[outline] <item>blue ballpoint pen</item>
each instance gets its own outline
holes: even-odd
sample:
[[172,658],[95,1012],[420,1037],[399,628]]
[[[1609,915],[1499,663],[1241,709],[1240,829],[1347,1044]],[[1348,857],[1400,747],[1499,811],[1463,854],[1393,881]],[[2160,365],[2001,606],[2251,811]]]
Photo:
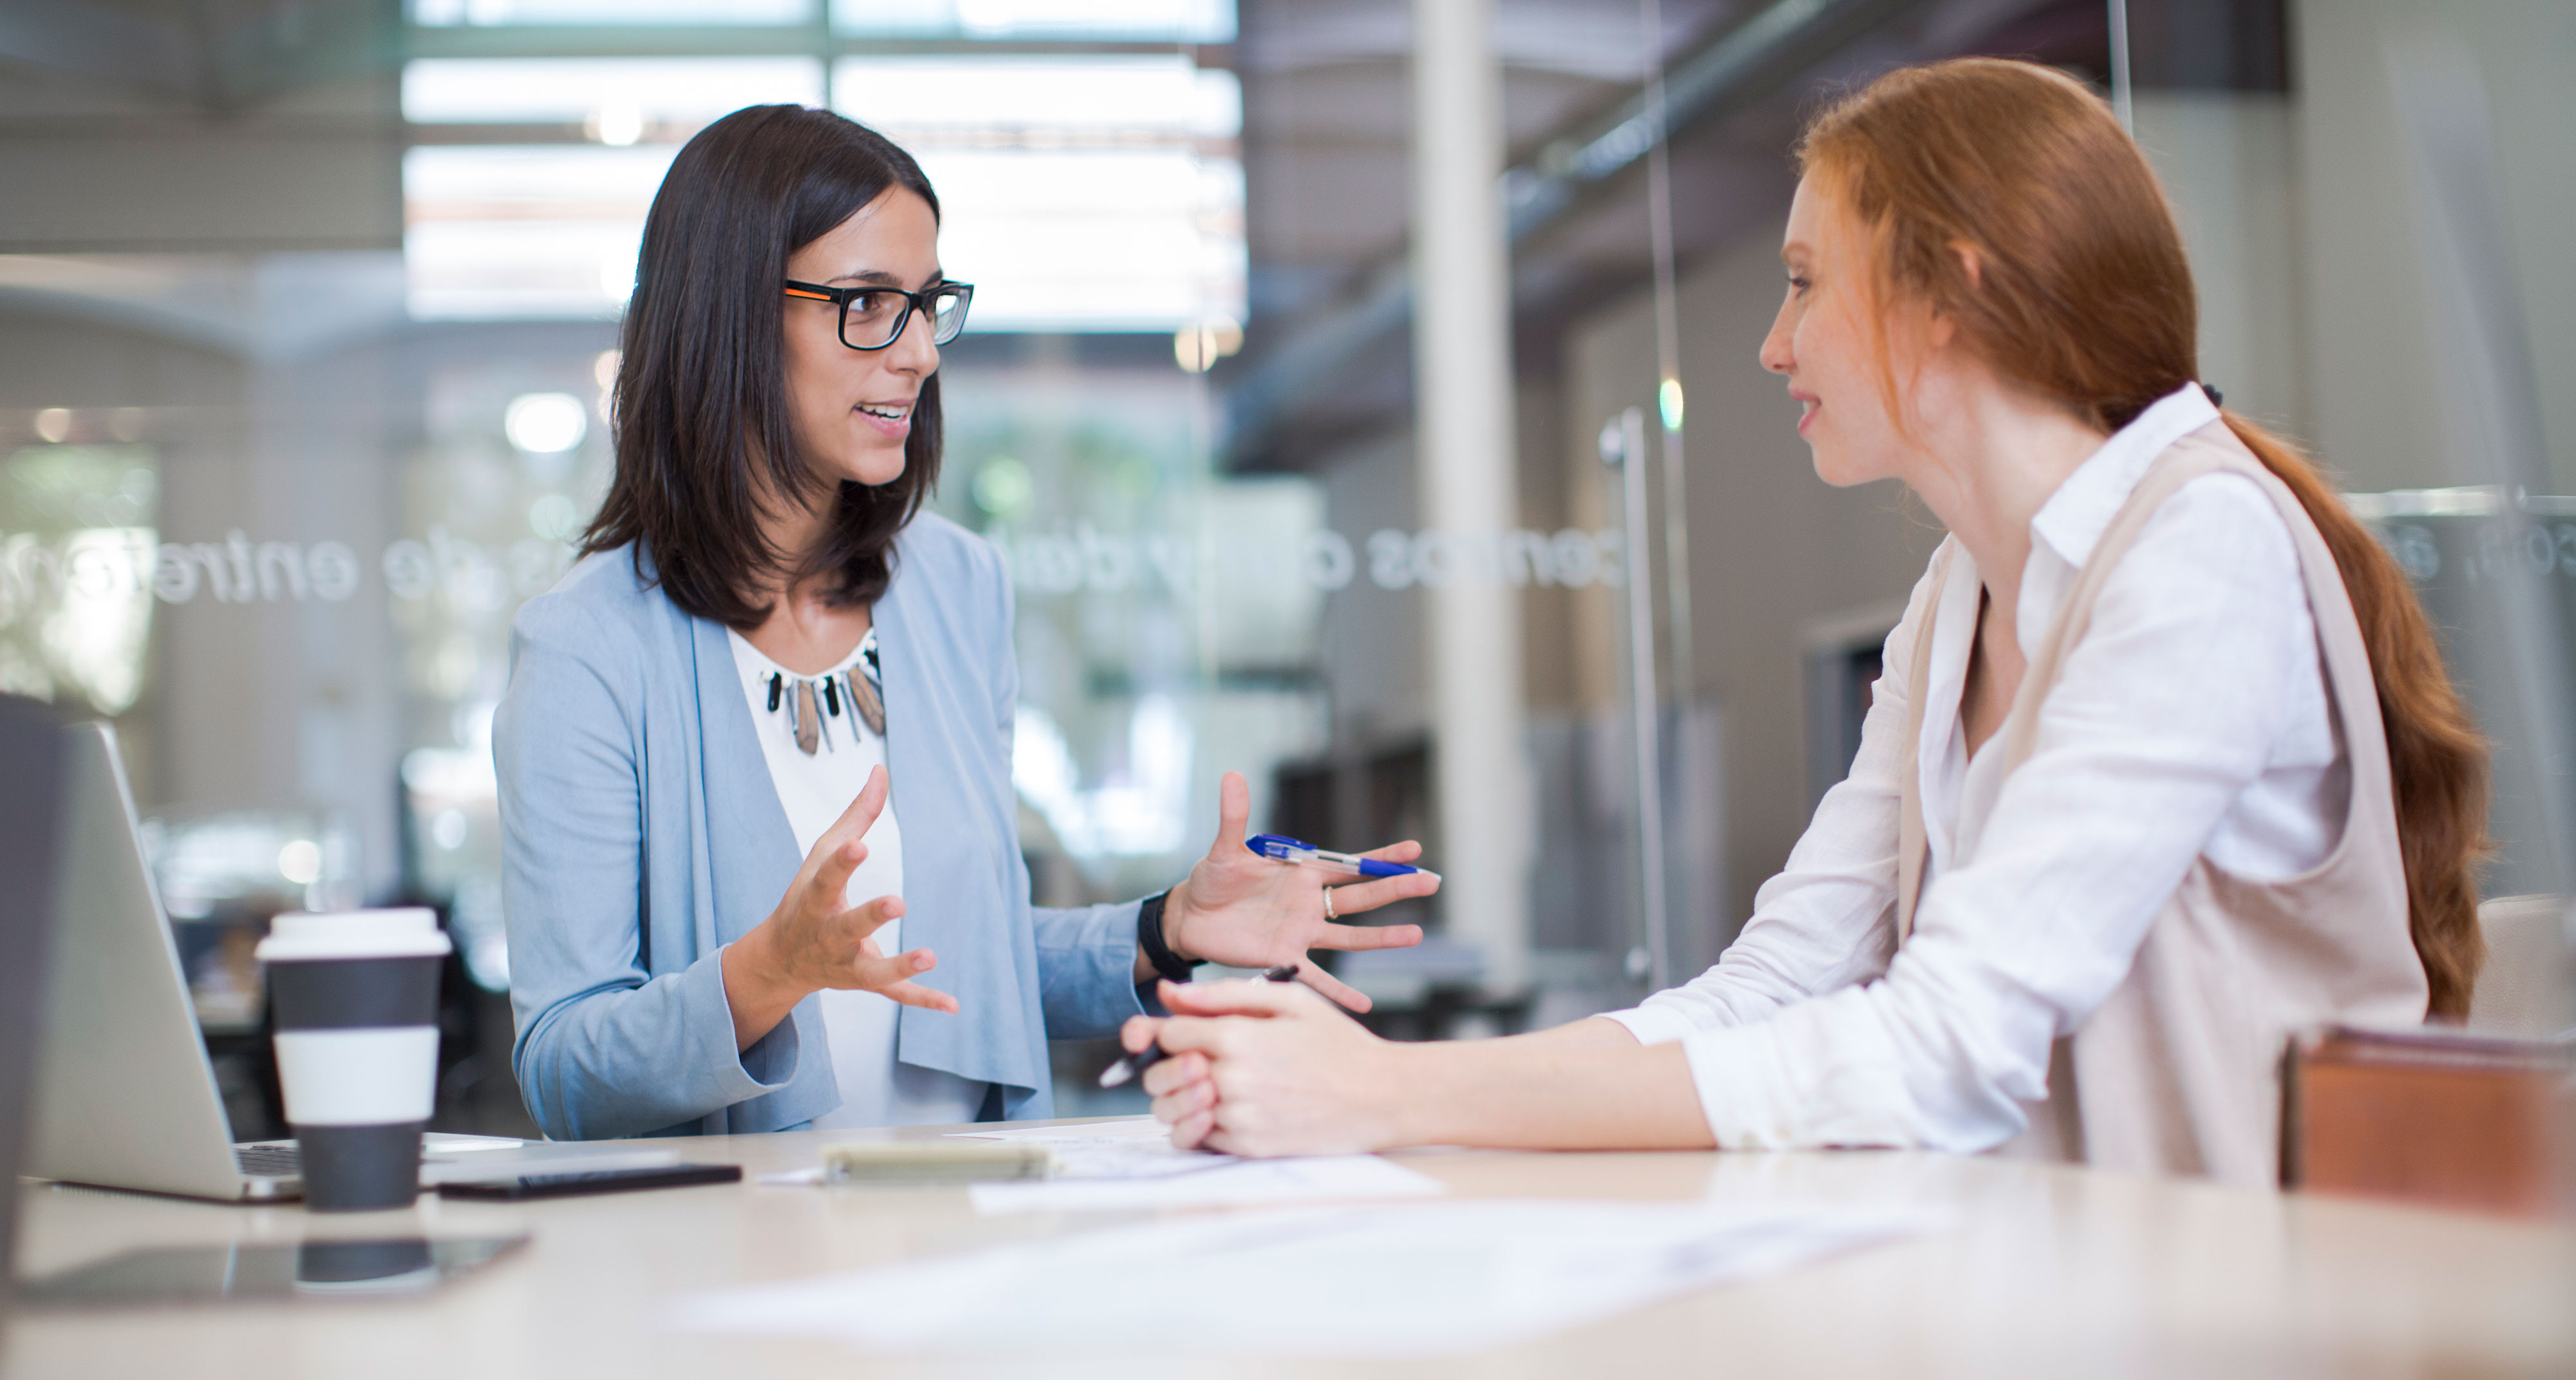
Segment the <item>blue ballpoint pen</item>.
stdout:
[[1439,875],[1423,868],[1321,849],[1284,835],[1258,834],[1245,840],[1248,850],[1275,860],[1307,865],[1347,875],[1366,877],[1389,877],[1422,874],[1439,881]]

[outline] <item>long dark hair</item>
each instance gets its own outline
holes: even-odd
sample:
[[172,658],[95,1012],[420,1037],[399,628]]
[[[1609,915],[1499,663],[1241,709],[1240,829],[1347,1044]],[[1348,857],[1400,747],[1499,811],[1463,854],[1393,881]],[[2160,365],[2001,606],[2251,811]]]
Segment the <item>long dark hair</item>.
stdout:
[[[2068,76],[2032,64],[1994,59],[1961,59],[1893,72],[1819,115],[1799,146],[1803,171],[1823,177],[1874,236],[1878,287],[1883,296],[1912,295],[1954,315],[1965,338],[2001,373],[2109,431],[2128,424],[2152,401],[2196,379],[2196,296],[2182,240],[2150,165],[2102,100]],[[2346,506],[2332,482],[2293,445],[2236,413],[2221,412],[2227,426],[2297,497],[2333,554],[2369,651],[2390,758],[2413,941],[2429,983],[2429,1015],[2464,1016],[2483,956],[2475,869],[2486,853],[2487,749],[2447,675],[2432,628],[2403,571]],[[1956,250],[1974,247],[1983,275],[1971,280]],[[1893,397],[1895,377],[1882,357],[1882,387]]]
[[835,228],[894,186],[916,193],[938,214],[936,194],[912,157],[876,132],[836,114],[790,104],[739,110],[704,128],[679,151],[651,206],[642,238],[638,277],[621,331],[621,358],[613,398],[616,467],[609,493],[582,539],[585,555],[632,544],[636,562],[683,611],[739,628],[755,627],[770,611],[753,597],[764,585],[830,574],[826,598],[836,604],[872,602],[891,582],[893,542],[936,484],[942,441],[938,377],[924,378],[914,407],[902,476],[879,487],[837,481],[827,543],[812,555],[777,550],[762,532],[761,487],[792,501],[810,500],[827,483],[796,441],[785,392],[781,285],[791,253]]

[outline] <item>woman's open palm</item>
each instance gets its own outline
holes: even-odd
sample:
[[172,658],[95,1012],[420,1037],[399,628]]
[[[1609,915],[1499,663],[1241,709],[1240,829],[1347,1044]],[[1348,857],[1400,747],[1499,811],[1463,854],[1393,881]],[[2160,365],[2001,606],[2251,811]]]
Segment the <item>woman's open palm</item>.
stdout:
[[[1211,848],[1167,901],[1164,924],[1167,945],[1190,958],[1254,970],[1295,963],[1304,982],[1355,1012],[1370,1010],[1370,999],[1304,960],[1310,949],[1357,950],[1413,946],[1421,941],[1422,929],[1413,925],[1366,927],[1336,923],[1337,918],[1363,913],[1404,898],[1427,896],[1438,890],[1439,880],[1426,872],[1330,886],[1330,910],[1325,895],[1333,876],[1319,869],[1280,862],[1250,851],[1245,842],[1250,810],[1249,786],[1240,773],[1226,772],[1220,787],[1220,825]],[[1361,855],[1394,863],[1411,863],[1422,854],[1419,843],[1405,840]]]
[[839,820],[818,839],[770,921],[778,927],[773,941],[780,963],[798,984],[818,988],[874,991],[900,1003],[954,1013],[958,1008],[954,997],[910,980],[935,966],[935,957],[925,948],[887,957],[873,937],[876,931],[905,912],[901,897],[888,894],[851,907],[845,900],[850,878],[869,854],[863,839],[882,811],[889,792],[887,773],[878,766]]

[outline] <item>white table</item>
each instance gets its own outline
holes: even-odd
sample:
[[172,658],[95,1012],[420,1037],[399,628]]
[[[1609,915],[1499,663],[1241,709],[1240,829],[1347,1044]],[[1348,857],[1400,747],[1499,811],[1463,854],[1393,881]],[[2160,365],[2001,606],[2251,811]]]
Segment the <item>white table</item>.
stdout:
[[[1402,1157],[1459,1196],[1920,1204],[1955,1210],[1956,1229],[1840,1256],[1771,1279],[1720,1287],[1542,1341],[1443,1362],[1369,1365],[1268,1361],[1226,1365],[1224,1374],[1874,1376],[2576,1375],[2576,1236],[2553,1228],[2365,1203],[2255,1193],[2024,1162],[1915,1153],[1541,1154],[1447,1152]],[[20,1310],[0,1352],[6,1377],[436,1377],[440,1379],[1057,1374],[1042,1358],[878,1358],[815,1342],[746,1342],[663,1331],[656,1321],[669,1299],[710,1286],[805,1276],[1138,1220],[1134,1215],[977,1217],[960,1189],[765,1187],[758,1174],[815,1163],[821,1141],[862,1138],[846,1131],[669,1142],[694,1160],[743,1164],[746,1183],[502,1206],[424,1199],[410,1212],[312,1216],[295,1207],[245,1208],[37,1185],[24,1189],[20,1271],[49,1272],[138,1246],[405,1234],[534,1236],[524,1251],[423,1299],[89,1312]],[[1165,1376],[1209,1368],[1151,1357],[1131,1366],[1087,1360],[1062,1374]]]

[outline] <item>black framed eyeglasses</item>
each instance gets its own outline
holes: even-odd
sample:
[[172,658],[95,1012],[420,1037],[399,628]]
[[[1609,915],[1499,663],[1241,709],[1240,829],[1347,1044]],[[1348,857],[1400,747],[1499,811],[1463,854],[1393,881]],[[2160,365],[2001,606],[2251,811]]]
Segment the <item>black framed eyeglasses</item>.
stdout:
[[831,302],[840,307],[839,340],[849,348],[865,351],[881,350],[897,342],[916,309],[929,319],[933,345],[946,345],[963,331],[973,292],[972,284],[948,282],[915,293],[881,284],[838,288],[784,279],[784,289],[787,296]]

